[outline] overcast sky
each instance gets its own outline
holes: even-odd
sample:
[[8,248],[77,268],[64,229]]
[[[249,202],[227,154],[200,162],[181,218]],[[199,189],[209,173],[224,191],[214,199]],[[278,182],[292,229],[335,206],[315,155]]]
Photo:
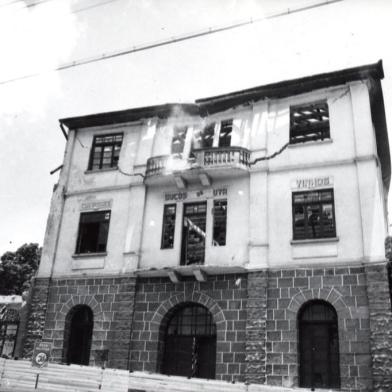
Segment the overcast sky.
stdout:
[[[2,212],[0,223],[0,256],[7,250],[14,250],[25,242],[37,242],[42,245],[52,189],[57,177],[48,173],[62,163],[65,140],[58,126],[59,118],[172,102],[191,102],[195,99],[303,76],[371,63],[383,59],[385,75],[383,85],[388,125],[392,124],[392,53],[389,43],[392,32],[392,2],[388,0],[346,0],[301,12],[266,20],[235,29],[152,49],[54,72],[59,65],[119,50],[207,29],[212,27],[229,25],[239,20],[256,19],[311,4],[321,3],[325,0],[67,0],[0,0],[0,163],[0,199]],[[40,74],[30,78],[21,78],[32,74]]]

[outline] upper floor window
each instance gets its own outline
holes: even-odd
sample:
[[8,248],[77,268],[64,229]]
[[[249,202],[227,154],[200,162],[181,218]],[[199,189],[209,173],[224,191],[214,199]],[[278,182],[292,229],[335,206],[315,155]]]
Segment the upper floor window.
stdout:
[[76,250],[76,254],[95,253],[106,252],[106,248],[108,235],[111,211],[97,211],[95,212],[91,212],[81,213],[80,218],[79,227]]
[[324,238],[335,237],[336,235],[334,204],[334,194],[332,189],[328,189],[324,190],[303,192],[299,192],[293,193],[292,197],[293,225],[293,239],[296,240],[303,239]]
[[95,136],[93,142],[88,170],[97,170],[109,168],[116,168],[118,165],[119,157],[123,138],[123,134],[114,134],[110,135]]
[[179,127],[177,125],[173,130],[173,135],[172,139],[171,152],[173,154],[179,153],[183,153],[185,142],[187,130],[187,126],[183,126]]
[[290,143],[292,144],[310,141],[327,139],[330,137],[329,116],[328,104],[325,101],[311,104],[306,104],[290,107]]
[[229,147],[231,144],[231,140],[233,125],[233,121],[234,120],[231,119],[227,120],[223,120],[220,125],[219,140],[219,147]]
[[171,204],[169,205],[165,205],[164,208],[163,222],[162,233],[161,248],[164,249],[173,248],[174,244],[175,223],[176,215],[176,204]]

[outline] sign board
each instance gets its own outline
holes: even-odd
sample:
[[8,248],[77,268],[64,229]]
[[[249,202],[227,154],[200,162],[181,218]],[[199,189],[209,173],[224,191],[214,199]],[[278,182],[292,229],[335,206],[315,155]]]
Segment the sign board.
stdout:
[[333,186],[333,177],[329,176],[324,176],[326,177],[305,178],[292,180],[291,183],[291,188],[301,190],[301,189],[308,190],[319,188],[329,187]]
[[218,188],[216,189],[207,189],[195,190],[175,192],[165,193],[164,198],[165,202],[172,201],[176,202],[179,201],[204,199],[216,197],[223,197],[227,196],[227,188]]
[[101,200],[97,201],[92,201],[82,202],[80,206],[80,211],[99,210],[107,209],[111,209],[112,205],[112,200]]
[[48,363],[51,355],[52,345],[51,343],[45,342],[37,342],[34,347],[34,349],[32,359],[32,366],[40,368],[48,366]]

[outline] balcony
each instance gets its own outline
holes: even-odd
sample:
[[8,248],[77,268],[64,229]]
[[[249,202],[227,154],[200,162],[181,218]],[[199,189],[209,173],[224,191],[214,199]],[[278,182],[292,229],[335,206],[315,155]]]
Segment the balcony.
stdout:
[[145,181],[147,185],[158,184],[163,185],[178,184],[177,178],[181,178],[181,180],[188,182],[197,182],[200,175],[205,174],[214,179],[235,176],[248,173],[250,158],[250,151],[241,147],[213,147],[193,150],[190,158],[184,158],[181,154],[165,155],[153,157],[149,158],[147,162],[146,175]]

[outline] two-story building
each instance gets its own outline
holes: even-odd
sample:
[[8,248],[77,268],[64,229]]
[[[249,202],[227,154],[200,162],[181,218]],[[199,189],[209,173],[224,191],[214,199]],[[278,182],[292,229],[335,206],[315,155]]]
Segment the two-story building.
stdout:
[[185,376],[282,385],[341,389],[349,391],[369,391],[373,385],[391,385],[391,374],[378,359],[391,349],[391,339],[383,324],[391,315],[384,246],[387,229],[386,203],[390,179],[390,159],[381,83],[383,71],[381,62],[374,64],[272,84],[204,99],[188,104],[166,104],[59,120],[67,139],[63,167],[53,195],[40,267],[34,285],[24,354],[28,355],[37,339],[53,343],[53,360],[60,362],[99,365]]

